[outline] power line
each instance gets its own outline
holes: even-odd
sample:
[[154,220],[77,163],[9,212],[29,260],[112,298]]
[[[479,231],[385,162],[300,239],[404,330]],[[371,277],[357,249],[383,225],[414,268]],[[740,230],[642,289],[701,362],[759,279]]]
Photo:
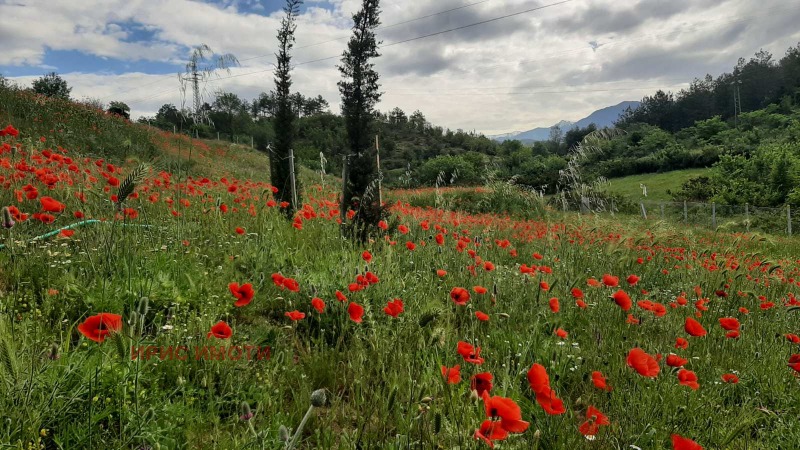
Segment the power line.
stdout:
[[[417,17],[403,21],[387,25],[377,28],[377,30],[383,30],[414,22],[428,18],[433,17],[468,8],[491,1],[492,0],[481,0],[472,3]],[[149,83],[100,98],[101,100],[119,95],[146,87],[163,82],[167,76],[174,76],[174,74],[166,74],[164,79],[160,79]],[[333,42],[348,39],[350,35],[297,47],[295,47],[296,50],[308,48]],[[266,57],[275,56],[272,54],[266,54],[247,58],[240,60],[240,62],[249,61]]]
[[[384,48],[393,46],[440,35],[493,22],[504,19],[548,8],[572,2],[573,0],[563,0],[558,2],[527,9],[519,12],[504,15],[481,21],[457,27],[439,31],[387,44],[381,45],[380,48]],[[341,54],[315,59],[294,64],[293,67],[339,58],[341,57]],[[209,82],[217,81],[244,76],[262,73],[271,71],[273,69],[266,69],[225,77],[218,78]]]
[[[376,28],[376,30],[383,30],[403,25],[428,18],[449,13],[481,4],[486,3],[491,0],[483,0],[472,3],[425,15],[399,22]],[[297,50],[303,49],[338,41],[348,39],[350,35],[319,42],[296,47],[294,48]],[[247,61],[272,56],[272,54],[263,55],[246,58],[240,61]]]

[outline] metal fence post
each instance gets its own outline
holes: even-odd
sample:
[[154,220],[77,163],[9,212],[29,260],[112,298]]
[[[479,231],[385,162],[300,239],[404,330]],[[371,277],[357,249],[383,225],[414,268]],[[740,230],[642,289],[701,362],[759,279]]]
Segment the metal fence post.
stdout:
[[748,233],[749,231],[750,223],[749,204],[746,203],[745,207],[746,221],[746,229]]
[[688,223],[688,214],[687,207],[687,203],[684,199],[683,204],[683,210],[684,222],[687,223]]
[[646,220],[647,218],[646,210],[644,205],[643,202],[640,202],[640,205],[643,218]]
[[712,202],[712,228],[716,230],[716,211],[715,202]]

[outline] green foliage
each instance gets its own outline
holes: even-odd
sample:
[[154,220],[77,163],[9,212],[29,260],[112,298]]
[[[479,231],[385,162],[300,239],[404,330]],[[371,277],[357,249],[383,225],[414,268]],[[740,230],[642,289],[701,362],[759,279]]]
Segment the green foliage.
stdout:
[[355,211],[350,230],[352,235],[361,241],[366,241],[368,235],[374,231],[383,216],[382,206],[378,200],[378,184],[381,176],[377,171],[377,150],[373,142],[374,130],[374,107],[381,96],[378,82],[379,76],[374,67],[373,59],[380,56],[374,30],[380,25],[379,0],[363,0],[360,10],[353,15],[353,33],[343,54],[339,68],[342,78],[337,84],[342,98],[342,115],[344,119],[347,139],[341,206],[343,212],[349,209]]
[[296,20],[302,0],[287,0],[284,9],[285,16],[281,19],[281,25],[277,35],[279,47],[275,72],[275,117],[274,121],[275,143],[269,154],[270,160],[270,177],[272,185],[279,189],[274,193],[275,201],[288,203],[288,207],[284,209],[287,219],[291,219],[299,207],[297,203],[300,196],[300,188],[297,178],[297,162],[292,160],[292,151],[294,146],[296,114],[292,107],[291,100],[291,53],[295,40]]
[[65,100],[69,99],[71,90],[66,81],[61,78],[57,73],[51,72],[34,81],[32,86],[35,93],[49,97]]

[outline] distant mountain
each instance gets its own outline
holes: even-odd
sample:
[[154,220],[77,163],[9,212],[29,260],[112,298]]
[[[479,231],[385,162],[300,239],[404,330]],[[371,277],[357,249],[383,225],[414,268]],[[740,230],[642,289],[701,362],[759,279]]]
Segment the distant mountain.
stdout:
[[[566,121],[562,121],[552,126],[559,125],[564,132],[575,127],[583,128],[593,123],[599,128],[610,127],[628,107],[634,109],[639,106],[640,102],[636,101],[625,101],[616,105],[607,107],[596,111],[586,117],[575,122]],[[545,141],[549,139],[550,131],[551,126],[537,128],[526,131],[508,133],[500,135],[488,136],[492,139],[500,142],[511,139],[519,140],[524,142]]]

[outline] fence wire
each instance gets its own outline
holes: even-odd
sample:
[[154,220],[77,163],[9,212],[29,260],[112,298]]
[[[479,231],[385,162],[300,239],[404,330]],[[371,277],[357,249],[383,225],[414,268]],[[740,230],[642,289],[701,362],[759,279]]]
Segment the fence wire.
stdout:
[[600,213],[636,215],[645,220],[663,220],[689,226],[704,227],[725,232],[760,232],[774,234],[792,235],[800,230],[800,224],[796,215],[800,214],[800,208],[789,205],[781,207],[756,207],[748,205],[724,205],[713,203],[644,201],[636,203],[627,203],[622,206],[606,202],[597,202],[585,197],[581,202],[565,203],[563,209],[585,213]]

